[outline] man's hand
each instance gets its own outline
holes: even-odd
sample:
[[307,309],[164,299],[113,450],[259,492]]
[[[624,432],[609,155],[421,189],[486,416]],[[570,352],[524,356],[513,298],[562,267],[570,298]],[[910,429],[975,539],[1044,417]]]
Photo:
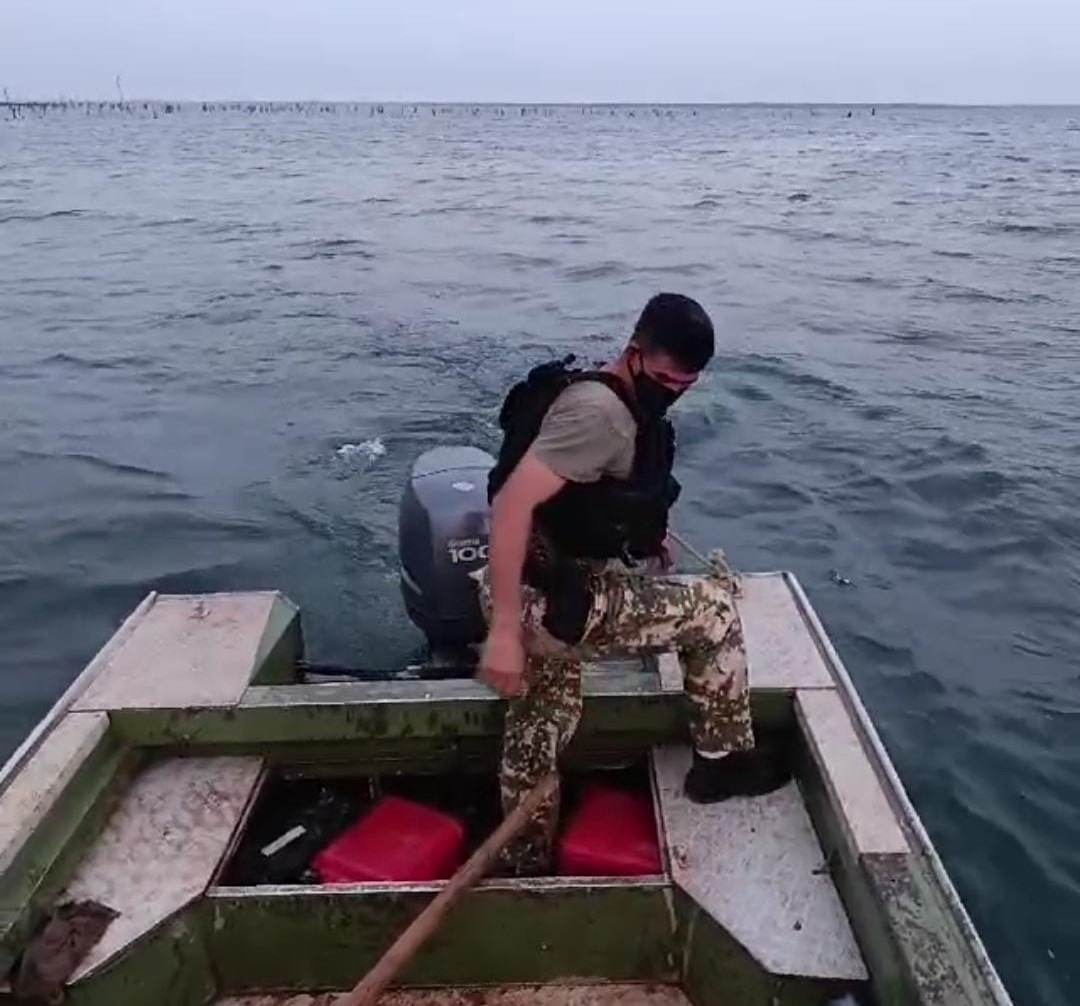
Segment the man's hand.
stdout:
[[495,623],[490,630],[482,648],[478,677],[505,698],[524,694],[526,689],[524,675],[525,655],[520,626],[509,623],[502,625]]
[[670,573],[674,566],[675,542],[669,532],[665,537],[660,549],[659,560],[660,572],[664,574]]

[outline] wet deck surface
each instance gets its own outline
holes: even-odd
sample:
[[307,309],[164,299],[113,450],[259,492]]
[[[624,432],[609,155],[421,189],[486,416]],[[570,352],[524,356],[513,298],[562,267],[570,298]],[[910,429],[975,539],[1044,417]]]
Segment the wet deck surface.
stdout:
[[75,704],[75,710],[156,709],[234,705],[240,700],[254,671],[259,645],[278,596],[271,592],[189,596],[158,596],[142,618],[106,658],[97,677]]
[[788,585],[782,577],[771,575],[750,575],[742,577],[742,596],[738,604],[745,634],[751,687],[777,689],[833,688],[835,683],[811,636]]
[[732,935],[769,971],[779,974],[838,979],[866,979],[866,970],[797,785],[794,781],[772,794],[754,799],[737,798],[711,805],[693,804],[683,793],[682,782],[690,761],[690,749],[675,745],[656,749],[655,757],[656,778],[674,879],[710,916]]
[[225,853],[261,770],[260,758],[216,757],[160,760],[145,768],[125,793],[58,901],[92,898],[120,912],[80,966],[72,980],[86,974],[126,948],[193,899],[202,894]]
[[851,847],[860,853],[907,854],[910,847],[895,811],[881,782],[865,754],[848,712],[839,693],[832,691],[803,691],[798,694],[796,711],[813,754],[820,765],[826,785],[842,814],[843,827],[850,837]]
[[[423,989],[389,991],[380,996],[380,1006],[690,1006],[690,1001],[681,990],[672,986],[619,984],[579,985],[548,984],[541,986],[523,986],[508,988]],[[334,1006],[341,996],[337,993],[313,995],[289,993],[220,999],[214,1006]]]

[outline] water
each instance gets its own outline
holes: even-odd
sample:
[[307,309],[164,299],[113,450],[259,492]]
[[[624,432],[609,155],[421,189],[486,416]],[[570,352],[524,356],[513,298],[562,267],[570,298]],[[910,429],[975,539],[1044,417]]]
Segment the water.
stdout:
[[596,358],[614,353],[648,294],[666,287],[699,296],[717,321],[721,352],[704,385],[677,413],[684,492],[677,525],[704,546],[722,544],[742,568],[793,568],[803,580],[863,691],[897,766],[1018,1003],[1064,1006],[1080,998],[1080,516],[1080,110],[1055,110],[841,109],[416,109],[142,110],[73,109],[0,124],[0,741],[10,750],[148,588],[190,591],[279,586],[303,606],[313,658],[388,667],[414,655],[418,640],[400,610],[395,579],[396,500],[413,457],[434,443],[493,444],[500,392],[528,364],[571,349]]

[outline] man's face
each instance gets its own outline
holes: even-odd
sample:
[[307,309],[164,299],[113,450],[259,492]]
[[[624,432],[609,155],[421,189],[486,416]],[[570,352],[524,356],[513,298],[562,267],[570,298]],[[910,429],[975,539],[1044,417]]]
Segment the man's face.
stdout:
[[683,369],[663,350],[652,350],[648,351],[639,349],[641,367],[643,372],[673,392],[681,394],[690,388],[697,380],[699,373]]

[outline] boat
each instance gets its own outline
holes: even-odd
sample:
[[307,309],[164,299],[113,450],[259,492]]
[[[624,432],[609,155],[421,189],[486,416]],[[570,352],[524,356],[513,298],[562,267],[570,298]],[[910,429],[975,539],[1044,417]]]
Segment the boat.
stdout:
[[[503,702],[470,676],[450,674],[451,658],[382,681],[306,664],[300,610],[278,591],[189,595],[150,594],[133,611],[7,763],[0,777],[0,883],[3,971],[12,975],[55,906],[93,900],[116,914],[67,978],[63,1001],[78,1006],[327,1006],[362,977],[446,881],[320,883],[302,868],[284,879],[256,867],[288,844],[296,794],[349,793],[361,800],[400,791],[458,804],[481,835],[490,823]],[[632,876],[489,877],[470,890],[381,1001],[396,1006],[520,1006],[551,1003],[578,1006],[824,1006],[840,1002],[886,1006],[1007,1006],[1009,999],[842,663],[797,579],[787,571],[743,575],[739,606],[747,641],[755,728],[762,735],[783,738],[796,750],[796,778],[773,794],[710,805],[690,804],[680,788],[690,755],[677,654],[637,655],[588,667],[582,725],[564,761],[568,794],[598,779],[616,779],[647,798],[660,852],[657,870]],[[467,515],[485,504],[474,496],[481,457],[449,453],[419,460],[402,503],[403,536],[414,533],[410,514],[451,503]],[[471,516],[462,535],[440,509],[425,532],[456,577],[484,558]],[[420,601],[427,581],[414,565],[402,573],[406,601],[428,628],[453,622]],[[425,478],[458,488],[430,494]]]

